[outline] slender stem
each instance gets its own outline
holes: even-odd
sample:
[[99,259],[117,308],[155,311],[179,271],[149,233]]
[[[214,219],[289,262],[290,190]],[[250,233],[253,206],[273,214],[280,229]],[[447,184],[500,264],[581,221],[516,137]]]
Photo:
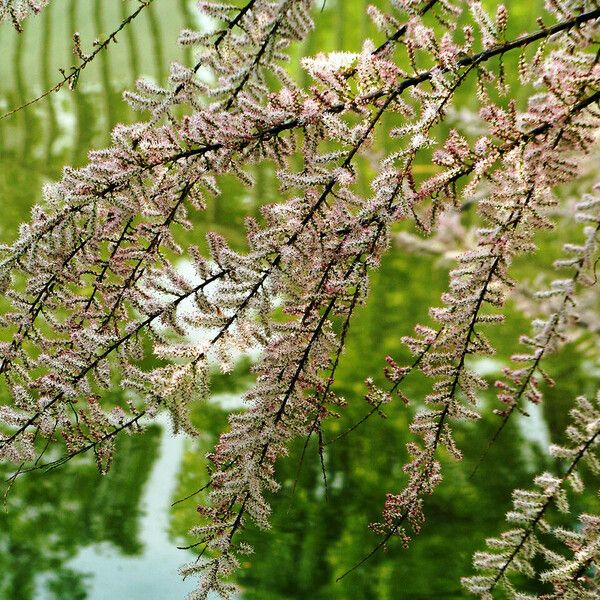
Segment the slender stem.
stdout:
[[140,4],[136,10],[124,19],[116,29],[102,42],[96,45],[94,51],[86,56],[79,65],[70,69],[68,74],[65,69],[60,69],[63,78],[40,95],[1,115],[0,120],[4,119],[34,104],[58,91],[67,85],[72,89],[77,85],[80,76],[82,72],[96,57],[100,53],[108,47],[112,42],[116,42],[116,36],[140,14],[145,8],[151,4],[154,0],[139,0]]

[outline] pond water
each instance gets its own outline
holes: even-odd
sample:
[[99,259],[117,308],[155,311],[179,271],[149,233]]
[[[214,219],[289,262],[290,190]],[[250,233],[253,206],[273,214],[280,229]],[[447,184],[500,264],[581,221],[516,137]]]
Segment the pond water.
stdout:
[[[391,599],[464,598],[458,579],[470,573],[471,554],[501,529],[513,487],[529,485],[532,474],[551,464],[545,452],[548,441],[559,441],[565,422],[557,417],[578,393],[593,393],[598,377],[573,346],[549,360],[548,371],[556,377],[569,372],[568,380],[547,391],[545,404],[530,411],[531,416],[511,423],[486,455],[475,476],[470,477],[499,422],[491,413],[493,394],[482,394],[483,418],[477,425],[459,427],[456,438],[466,457],[460,465],[443,457],[445,478],[436,495],[426,502],[427,523],[407,552],[395,544],[338,584],[334,579],[369,551],[377,541],[366,526],[378,516],[386,492],[402,487],[407,425],[414,409],[391,405],[384,420],[374,416],[352,434],[326,447],[327,495],[323,483],[317,450],[312,442],[299,470],[302,440],[278,466],[282,490],[273,500],[273,531],[246,533],[257,550],[243,566],[238,579],[243,599]],[[143,435],[121,438],[110,474],[100,477],[92,460],[77,459],[53,471],[24,476],[15,483],[0,514],[0,600],[157,600],[183,598],[195,584],[178,576],[177,568],[196,557],[193,551],[176,548],[196,541],[187,533],[197,522],[197,496],[170,506],[203,485],[206,477],[205,456],[226,424],[227,410],[239,410],[242,393],[251,384],[250,361],[241,358],[231,378],[214,373],[212,402],[193,408],[193,419],[201,434],[196,440],[173,435],[166,417],[151,424]],[[9,243],[34,203],[40,201],[42,184],[58,178],[63,164],[84,164],[87,151],[107,144],[112,124],[137,118],[121,99],[121,93],[140,72],[161,82],[170,59],[191,60],[175,43],[181,27],[195,27],[193,4],[185,0],[157,0],[119,39],[119,44],[84,71],[76,91],[64,90],[0,123],[0,240]],[[330,424],[325,434],[331,439],[361,418],[368,408],[363,401],[365,377],[381,378],[383,357],[388,353],[401,362],[409,358],[399,338],[410,333],[410,323],[427,321],[427,307],[436,303],[446,284],[449,261],[437,256],[416,257],[393,248],[372,279],[371,299],[353,322],[336,386],[349,403],[341,419]],[[0,29],[0,105],[3,112],[42,92],[58,79],[57,68],[71,64],[70,32],[80,30],[84,42],[111,31],[135,4],[118,0],[54,0],[41,17],[29,21],[23,35]],[[242,215],[275,198],[270,171],[263,170],[251,196],[232,185],[205,215],[198,216],[197,230],[215,229],[242,243]],[[364,30],[364,0],[327,2],[320,16],[320,33],[308,41],[309,48],[357,47]],[[492,382],[528,322],[516,316],[511,325],[494,334],[496,343],[507,351],[474,366]],[[410,397],[423,398],[427,384],[415,377],[406,390]],[[581,509],[594,501],[586,494],[577,501]]]

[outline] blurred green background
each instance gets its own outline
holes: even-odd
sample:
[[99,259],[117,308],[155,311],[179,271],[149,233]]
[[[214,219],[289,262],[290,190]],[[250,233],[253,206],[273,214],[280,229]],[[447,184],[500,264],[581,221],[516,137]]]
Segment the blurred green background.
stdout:
[[[598,365],[587,359],[581,345],[570,344],[546,363],[547,370],[557,381],[540,408],[531,407],[529,418],[513,419],[474,477],[469,477],[498,425],[493,390],[481,395],[482,421],[458,427],[456,438],[466,458],[460,465],[444,456],[444,481],[435,496],[426,501],[427,524],[407,551],[398,543],[337,584],[334,579],[368,552],[378,540],[366,527],[378,518],[386,492],[400,489],[404,480],[401,468],[406,458],[407,424],[429,385],[417,377],[408,380],[405,390],[418,403],[408,408],[396,403],[387,408],[387,420],[374,416],[353,433],[326,447],[325,458],[329,487],[326,498],[315,440],[310,443],[298,476],[302,439],[277,467],[283,491],[274,498],[273,531],[247,531],[256,549],[237,577],[244,599],[401,599],[464,598],[458,578],[471,573],[471,554],[501,530],[513,487],[528,486],[534,472],[554,466],[545,451],[549,441],[559,441],[573,396],[594,393],[600,376]],[[227,410],[238,409],[243,392],[252,383],[249,360],[242,360],[227,379],[215,372],[211,403],[194,408],[193,420],[202,433],[196,441],[172,436],[167,419],[160,419],[141,436],[121,438],[112,471],[102,478],[91,459],[81,458],[51,472],[21,477],[11,490],[0,516],[0,600],[155,600],[183,598],[195,582],[181,580],[176,569],[195,555],[175,547],[195,542],[186,532],[197,523],[198,495],[171,508],[170,503],[200,488],[206,477],[205,456],[226,424]],[[64,164],[83,165],[88,150],[107,145],[113,124],[139,119],[120,98],[140,74],[164,83],[172,59],[192,62],[192,55],[175,44],[181,27],[200,28],[193,1],[157,0],[82,75],[76,91],[63,90],[0,123],[0,241],[10,243],[33,204],[40,201],[42,184],[59,179]],[[368,413],[363,382],[369,375],[382,382],[383,357],[388,353],[401,364],[411,360],[400,339],[418,322],[428,322],[427,312],[447,286],[448,257],[410,255],[394,244],[379,270],[372,274],[370,300],[353,322],[335,386],[348,402],[341,419],[329,424],[324,436],[329,440]],[[0,113],[41,93],[59,79],[58,68],[72,65],[71,34],[80,31],[84,45],[111,32],[136,4],[119,0],[54,0],[39,17],[26,20],[24,33],[18,35],[7,25],[0,30]],[[278,200],[272,169],[265,165],[256,171],[257,185],[249,191],[230,181],[222,182],[223,193],[205,213],[195,216],[196,228],[189,235],[199,244],[206,229],[220,230],[237,246],[243,245],[243,215],[257,213],[261,204]],[[293,48],[293,55],[337,49],[359,50],[365,36],[382,42],[365,17],[366,0],[328,0],[314,12],[318,28],[302,48]],[[492,359],[475,361],[474,367],[492,383],[509,355],[518,350],[518,334],[528,331],[528,321],[508,305],[509,323],[489,333],[501,351]],[[539,240],[541,252],[514,265],[524,284],[543,281],[564,237],[578,229],[547,231]],[[543,1],[509,2],[511,36],[533,27]],[[459,96],[450,122],[459,126],[473,102],[472,88]],[[576,500],[576,509],[598,509],[591,491]],[[507,60],[508,79],[514,83],[514,57]],[[386,150],[385,135],[379,136],[375,151]],[[522,100],[529,91],[515,86],[513,94]],[[292,61],[292,70],[300,82],[305,76]],[[425,175],[432,170],[425,158],[420,168]],[[373,167],[365,160],[366,182]],[[5,479],[12,471],[2,466],[0,472]]]

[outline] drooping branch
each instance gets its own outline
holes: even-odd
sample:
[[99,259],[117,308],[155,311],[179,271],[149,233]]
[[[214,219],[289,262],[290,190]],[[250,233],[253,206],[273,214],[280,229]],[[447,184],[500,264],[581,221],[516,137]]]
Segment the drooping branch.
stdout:
[[[224,152],[226,156],[217,156],[214,160],[216,164],[228,163],[233,157],[228,156],[230,152],[240,153],[239,161],[248,161],[252,152],[260,151],[260,158],[269,157],[280,159],[284,146],[279,137],[283,133],[303,128],[310,124],[316,115],[311,114],[317,107],[310,106],[310,115],[306,106],[307,115],[290,117],[289,113],[278,115],[277,122],[265,125],[265,113],[262,109],[260,115],[254,115],[255,121],[249,123],[247,117],[240,123],[227,114],[220,118],[218,114],[198,114],[198,119],[204,128],[202,137],[194,148],[194,139],[187,130],[182,140],[193,146],[184,150],[170,137],[161,141],[160,158],[153,152],[154,161],[136,152],[143,143],[159,143],[158,132],[153,133],[152,138],[144,142],[137,138],[136,126],[131,132],[127,128],[115,131],[115,144],[124,143],[126,147],[118,148],[112,153],[105,151],[97,154],[97,158],[107,163],[89,167],[67,174],[84,178],[87,184],[74,196],[70,194],[61,213],[45,219],[38,232],[31,231],[14,245],[12,255],[0,264],[3,270],[15,266],[16,261],[59,227],[63,221],[85,210],[93,209],[96,198],[108,198],[123,191],[137,179],[145,177],[149,173],[184,162],[193,157],[205,158],[207,154]],[[571,18],[555,25],[495,46],[487,50],[457,60],[457,67],[476,67],[495,57],[585,24],[596,21],[600,15],[600,8]],[[320,108],[325,115],[335,115],[354,110],[366,103],[374,102],[391,95],[397,97],[406,90],[427,82],[450,69],[441,64],[416,76],[402,78],[400,83],[357,96],[349,102],[329,102]],[[589,105],[598,101],[598,94],[593,94],[585,100]],[[107,183],[112,171],[115,175],[114,181]],[[271,110],[281,110],[283,106],[272,106]],[[227,136],[227,141],[214,141]],[[136,142],[131,149],[131,138]],[[170,148],[173,152],[164,151]]]
[[[411,369],[390,362],[391,394],[370,388],[368,396],[374,407],[391,398],[409,372],[419,369],[432,380],[433,390],[411,428],[421,442],[412,445],[407,488],[387,498],[383,522],[372,527],[383,536],[376,550],[397,534],[406,539],[423,525],[422,500],[440,481],[439,449],[460,457],[451,432],[452,420],[477,417],[472,405],[483,382],[471,369],[470,356],[493,351],[480,329],[503,318],[498,312],[512,284],[509,274],[512,258],[533,249],[533,232],[551,225],[545,214],[555,186],[578,177],[578,160],[591,148],[598,123],[599,71],[592,52],[599,11],[562,14],[557,25],[505,42],[506,9],[499,10],[494,22],[477,3],[470,4],[484,48],[476,53],[473,30],[466,28],[461,44],[449,33],[440,38],[419,19],[434,5],[407,0],[412,20],[399,28],[414,75],[403,72],[393,61],[391,52],[366,41],[360,53],[335,53],[302,60],[314,83],[307,92],[299,89],[282,69],[283,50],[298,33],[292,30],[306,12],[306,2],[251,0],[241,8],[207,2],[204,7],[224,24],[206,36],[184,35],[206,46],[198,64],[210,65],[221,78],[213,87],[199,83],[196,69],[174,68],[166,90],[143,84],[131,101],[153,112],[149,123],[115,129],[113,147],[92,154],[87,168],[66,171],[62,182],[48,189],[49,211],[38,210],[2,263],[2,272],[25,275],[26,292],[10,291],[13,309],[2,322],[20,333],[4,348],[1,371],[11,390],[15,408],[1,408],[6,430],[0,446],[7,456],[31,457],[34,439],[64,435],[70,456],[93,448],[105,469],[114,437],[163,405],[171,410],[176,426],[194,432],[186,418],[190,401],[208,395],[208,356],[215,356],[224,371],[232,366],[235,352],[261,347],[257,381],[246,396],[248,411],[233,415],[211,458],[214,465],[204,523],[195,531],[211,556],[184,572],[204,574],[195,598],[206,598],[211,590],[227,597],[232,591],[227,579],[247,550],[240,535],[249,521],[268,527],[270,508],[266,495],[277,490],[276,463],[294,438],[311,435],[340,402],[330,390],[354,309],[366,298],[369,274],[386,252],[391,226],[410,219],[426,231],[436,228],[440,213],[473,199],[481,222],[477,250],[461,255],[442,308],[431,311],[439,331],[423,328],[410,344],[417,356]],[[218,198],[217,177],[232,174],[248,187],[252,182],[247,168],[273,159],[283,196],[278,204],[262,208],[263,223],[248,219],[248,251],[236,252],[217,234],[208,235],[209,255],[178,244],[178,228],[193,226],[189,213]],[[490,134],[472,144],[458,132],[451,132],[433,156],[443,172],[418,185],[416,161],[437,144],[432,133],[472,74],[478,74],[477,99]],[[496,75],[488,61],[544,40],[528,70],[540,82],[525,114],[488,91],[506,89],[501,67]],[[376,162],[371,194],[359,195],[359,157],[382,132],[385,118],[400,124],[390,131],[391,150]],[[109,410],[97,400],[116,378],[145,404]],[[150,340],[153,354],[167,362],[146,372],[140,368]],[[190,280],[174,265],[174,255],[190,258],[196,273]],[[271,94],[263,76],[268,69],[280,81],[280,91]],[[196,342],[189,334],[199,329],[208,334]],[[422,55],[427,57],[426,70],[417,66]],[[308,31],[309,22],[301,22],[297,32]],[[284,319],[273,316],[280,305]],[[333,324],[342,320],[339,336]]]
[[[85,303],[84,319],[89,320],[93,318],[92,304],[96,305],[97,293],[101,285],[106,289],[105,295],[107,308],[98,328],[94,328],[93,336],[110,335],[104,330],[110,321],[122,316],[118,311],[124,300],[129,297],[144,273],[147,258],[151,259],[162,239],[169,235],[168,228],[171,223],[176,221],[176,214],[194,184],[185,186],[177,198],[175,204],[169,211],[163,223],[154,228],[155,233],[145,248],[141,250],[140,255],[132,268],[128,268],[128,272],[119,267],[118,275],[124,280],[120,287],[115,287],[114,281],[103,282],[111,261],[118,258],[117,251],[123,252],[119,247],[124,240],[130,241],[136,229],[130,216],[110,253],[109,259],[103,264],[98,275],[94,278],[92,291]],[[215,336],[215,342],[224,338],[223,333],[229,329],[232,324],[255,300],[255,296],[263,287],[266,280],[278,267],[281,257],[280,251],[269,262],[266,268],[256,272],[257,282],[249,287],[251,293],[241,299],[239,308],[232,317],[228,319],[220,333]],[[299,223],[299,229],[290,232],[290,236],[284,239],[283,246],[293,246],[300,234],[320,208],[332,191],[337,181],[336,175],[328,178],[323,192]],[[379,107],[369,125],[361,133],[360,137],[350,150],[341,166],[342,169],[347,169],[358,150],[367,139],[389,104],[395,100],[391,94],[386,103]],[[204,358],[206,352],[202,351],[197,358]],[[231,269],[227,271],[235,285],[235,278],[231,276]],[[64,305],[64,296],[56,298]],[[84,273],[89,273],[89,267],[84,265]],[[254,261],[245,259],[244,265]],[[111,266],[111,270],[116,273],[115,266]],[[128,257],[136,256],[129,251]],[[80,319],[78,328],[84,323]],[[138,224],[137,229],[143,230]],[[217,251],[212,253],[216,257]],[[73,349],[73,342],[69,344]],[[169,276],[174,277],[173,272]],[[85,361],[84,356],[80,360]]]
[[[507,284],[506,270],[513,254],[530,248],[531,228],[546,227],[547,223],[540,213],[549,203],[548,188],[553,177],[541,168],[552,164],[547,145],[559,151],[553,140],[554,130],[530,149],[520,148],[504,160],[518,160],[520,167],[503,170],[496,176],[496,195],[501,197],[503,204],[499,204],[497,197],[483,204],[483,214],[498,227],[482,234],[482,251],[474,256],[464,256],[464,263],[477,265],[478,269],[473,271],[470,287],[462,285],[465,273],[456,273],[456,282],[475,298],[455,303],[448,297],[453,319],[439,340],[437,350],[440,356],[453,344],[458,364],[451,369],[441,368],[435,355],[429,356],[424,371],[431,376],[444,377],[436,389],[444,394],[443,409],[419,416],[413,430],[424,431],[427,447],[411,466],[414,476],[405,503],[388,500],[386,507],[386,539],[399,532],[401,524],[408,519],[415,530],[420,521],[420,497],[434,488],[439,479],[439,470],[434,455],[440,443],[458,455],[447,426],[447,419],[468,417],[472,414],[458,403],[458,392],[473,394],[471,386],[479,384],[479,380],[466,368],[466,357],[475,350],[484,351],[489,347],[476,329],[476,324],[499,320],[480,313],[484,304],[501,304],[499,284]],[[270,353],[264,358],[259,372],[276,378],[277,385],[261,387],[261,379],[248,397],[257,403],[249,414],[231,418],[231,432],[223,435],[216,451],[215,464],[225,463],[231,467],[213,479],[212,505],[204,511],[212,522],[196,531],[208,547],[221,550],[219,557],[190,567],[184,573],[204,572],[198,597],[203,599],[210,589],[223,591],[218,577],[226,576],[238,563],[232,548],[234,534],[242,528],[246,514],[265,527],[268,510],[260,488],[276,489],[272,476],[276,451],[266,466],[264,462],[271,449],[308,424],[296,420],[305,397],[297,397],[290,408],[290,387],[281,390],[282,384],[297,385],[307,356],[315,350],[318,329],[331,311],[333,298],[314,319],[318,325],[312,335],[304,329],[304,344],[298,347],[293,334],[280,339],[275,357],[300,355],[296,368],[294,359],[288,364],[291,373],[286,379],[284,371],[278,372]],[[568,120],[568,128],[581,129],[586,121]],[[268,416],[264,413],[264,402],[272,418],[272,433],[267,433]],[[310,371],[303,374],[304,385],[314,385]],[[435,418],[435,428],[424,423],[427,418]],[[564,144],[573,135],[563,131]],[[313,297],[308,303],[309,308],[318,306]],[[331,263],[319,271],[327,274]],[[430,401],[442,404],[441,399],[431,397]],[[284,414],[287,421],[278,427]],[[445,327],[448,323],[438,315]],[[263,442],[272,436],[273,442]],[[519,180],[507,182],[511,177]]]
[[[434,381],[433,392],[425,400],[436,408],[417,412],[410,429],[423,440],[422,445],[409,444],[409,452],[414,458],[405,468],[410,481],[400,494],[387,494],[383,522],[374,524],[373,529],[382,535],[382,541],[353,569],[362,564],[395,535],[400,535],[406,544],[410,538],[404,524],[409,524],[414,532],[419,533],[425,518],[421,508],[423,495],[432,493],[441,480],[441,468],[435,453],[441,445],[457,458],[462,456],[454,442],[447,422],[451,419],[474,419],[478,414],[459,400],[462,395],[475,406],[478,388],[485,387],[485,382],[467,367],[467,358],[472,354],[490,354],[494,349],[478,330],[479,324],[502,321],[502,315],[482,313],[484,306],[501,307],[512,283],[508,275],[508,268],[514,256],[532,249],[532,231],[550,226],[542,212],[553,203],[549,187],[566,179],[566,171],[561,169],[559,177],[553,162],[558,161],[564,166],[561,154],[552,154],[570,137],[580,135],[570,129],[576,127],[571,107],[563,107],[565,113],[557,130],[547,130],[546,135],[534,143],[508,153],[504,158],[505,168],[492,176],[493,186],[489,199],[479,202],[480,211],[491,226],[481,230],[478,248],[459,257],[460,267],[451,273],[451,291],[444,296],[446,308],[432,310],[432,316],[442,325],[435,343],[428,349],[426,359],[420,361],[422,371]],[[429,335],[427,331],[428,340],[408,340],[417,353],[429,345]],[[572,90],[573,103],[577,106],[582,90]],[[570,165],[571,178],[576,174],[575,165]],[[584,70],[589,73],[596,66],[594,62]],[[553,101],[550,94],[546,102]]]
[[522,335],[520,339],[522,344],[528,348],[529,353],[514,354],[511,360],[521,366],[503,369],[507,380],[497,380],[498,398],[506,407],[495,412],[502,417],[502,421],[489,443],[474,472],[477,470],[489,449],[497,440],[515,411],[524,412],[521,403],[525,399],[538,405],[542,400],[543,396],[539,386],[542,380],[552,386],[554,382],[542,368],[543,360],[563,344],[569,323],[576,320],[576,290],[579,285],[589,287],[596,283],[593,271],[598,251],[598,235],[600,231],[600,219],[598,208],[600,201],[599,197],[589,196],[577,204],[575,217],[579,221],[590,223],[585,230],[585,239],[583,244],[577,245],[570,243],[564,245],[566,257],[555,262],[555,267],[573,269],[572,275],[567,279],[560,279],[552,282],[549,289],[536,293],[537,298],[550,302],[550,313],[543,319],[535,319],[533,325],[535,332],[534,336]]
[[[560,478],[546,473],[536,478],[535,483],[539,489],[530,491],[518,490],[513,491],[513,510],[507,514],[507,520],[515,526],[497,539],[488,540],[489,552],[477,552],[474,557],[474,567],[483,574],[463,579],[463,585],[471,592],[485,599],[490,598],[493,591],[499,587],[503,587],[510,599],[519,597],[509,577],[511,573],[522,573],[531,577],[536,576],[532,561],[538,556],[544,556],[554,568],[560,565],[560,558],[546,549],[542,534],[555,533],[562,537],[563,532],[552,527],[546,516],[554,504],[562,512],[569,512],[566,490],[568,483],[577,491],[583,490],[582,479],[578,472],[581,463],[586,463],[594,473],[598,474],[598,459],[597,450],[600,439],[600,414],[598,410],[599,394],[593,403],[582,397],[578,398],[576,406],[571,412],[572,424],[567,430],[569,445],[563,447],[551,446],[551,454],[566,463],[566,468]],[[586,555],[575,571],[555,571],[541,577],[569,590],[580,589],[580,567],[587,568],[590,557]]]

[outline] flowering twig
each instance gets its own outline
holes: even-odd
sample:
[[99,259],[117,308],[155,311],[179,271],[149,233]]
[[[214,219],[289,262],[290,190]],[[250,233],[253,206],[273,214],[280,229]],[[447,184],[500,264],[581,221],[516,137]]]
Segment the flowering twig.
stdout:
[[138,0],[139,4],[138,8],[123,20],[116,29],[107,36],[102,42],[96,41],[94,51],[86,55],[82,52],[79,46],[79,34],[74,35],[77,52],[77,56],[82,60],[79,64],[70,68],[68,74],[65,69],[60,69],[63,78],[50,88],[38,96],[17,107],[10,110],[0,115],[0,120],[7,118],[34,104],[67,86],[72,90],[75,89],[82,71],[95,59],[98,54],[108,48],[111,43],[117,41],[116,36],[126,27],[148,6],[154,1],[152,0]]

